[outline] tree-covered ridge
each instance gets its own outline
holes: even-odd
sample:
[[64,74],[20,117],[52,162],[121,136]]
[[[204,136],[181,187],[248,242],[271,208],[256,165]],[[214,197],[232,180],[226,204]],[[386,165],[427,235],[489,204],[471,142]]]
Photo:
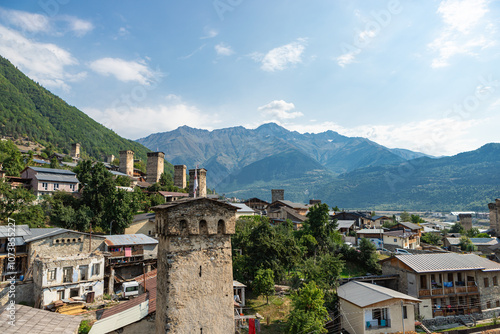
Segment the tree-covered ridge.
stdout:
[[[100,159],[102,155],[108,155],[113,154],[118,157],[118,151],[130,149],[134,151],[137,157],[146,160],[146,154],[149,150],[140,144],[131,140],[124,139],[111,130],[98,123],[73,106],[68,105],[65,101],[50,92],[29,78],[16,68],[6,59],[0,56],[0,135],[11,136],[15,138],[25,137],[45,145],[52,144],[56,151],[68,153],[72,143],[80,143],[83,154],[96,159]],[[173,166],[167,163],[167,170],[173,174]]]

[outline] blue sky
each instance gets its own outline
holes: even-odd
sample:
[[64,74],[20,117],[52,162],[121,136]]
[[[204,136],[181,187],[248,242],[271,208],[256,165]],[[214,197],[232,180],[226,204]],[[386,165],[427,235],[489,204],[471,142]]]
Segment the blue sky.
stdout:
[[241,125],[251,129],[270,121],[301,133],[333,130],[345,135],[366,137],[388,147],[400,147],[435,155],[448,155],[477,148],[488,142],[500,142],[500,65],[499,2],[483,0],[399,1],[314,0],[308,1],[264,0],[112,1],[41,0],[37,1],[0,1],[0,53],[30,77],[101,123],[127,138],[136,139],[157,132],[169,131],[183,125],[210,130]]

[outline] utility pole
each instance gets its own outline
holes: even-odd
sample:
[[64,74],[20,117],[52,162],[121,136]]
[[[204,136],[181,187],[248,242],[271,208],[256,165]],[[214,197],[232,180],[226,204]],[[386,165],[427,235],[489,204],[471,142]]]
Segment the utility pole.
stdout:
[[402,318],[402,324],[403,334],[405,334],[404,318],[404,311],[403,300],[401,300],[401,304]]

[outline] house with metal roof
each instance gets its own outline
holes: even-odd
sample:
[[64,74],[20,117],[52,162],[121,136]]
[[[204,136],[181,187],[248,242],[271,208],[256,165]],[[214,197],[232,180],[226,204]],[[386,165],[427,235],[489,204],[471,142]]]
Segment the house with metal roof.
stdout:
[[356,334],[389,332],[393,333],[400,332],[415,331],[415,307],[420,303],[419,299],[382,286],[364,282],[352,281],[341,286],[337,289],[342,326],[350,333],[358,333]]
[[385,230],[383,229],[363,229],[356,231],[356,241],[358,245],[362,238],[365,238],[369,240],[378,248],[383,248],[383,237]]
[[249,216],[258,214],[254,211],[254,210],[243,203],[231,203],[231,205],[232,205],[238,208],[238,209],[236,212],[236,218],[240,217],[241,216]]
[[337,220],[337,231],[338,229],[340,233],[344,234],[348,234],[350,230],[351,231],[354,230],[355,226],[355,220]]
[[124,234],[142,234],[150,236],[155,236],[155,212],[151,213],[146,213],[135,215],[129,227],[125,228]]
[[385,231],[383,234],[383,238],[384,246],[390,245],[394,246],[398,248],[411,249],[415,249],[420,248],[420,238],[417,233],[411,232],[408,230],[392,230],[390,231]]
[[456,315],[478,313],[500,306],[500,288],[499,284],[500,272],[500,264],[474,254],[440,253],[425,253],[427,254],[397,255],[380,261],[383,275],[394,274],[400,275],[398,291],[423,300],[419,305],[418,313],[428,319],[438,316]]
[[78,192],[79,186],[79,182],[74,172],[68,170],[37,167],[30,166],[25,168],[21,173],[21,178],[30,180],[30,187],[38,198],[39,196],[50,194],[56,191],[65,191],[70,193],[74,193]]

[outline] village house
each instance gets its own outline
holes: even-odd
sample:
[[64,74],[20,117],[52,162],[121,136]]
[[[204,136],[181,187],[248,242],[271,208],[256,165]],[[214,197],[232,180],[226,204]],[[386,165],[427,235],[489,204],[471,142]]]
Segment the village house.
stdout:
[[283,219],[283,212],[282,208],[285,207],[291,209],[300,215],[305,216],[308,211],[308,206],[300,203],[296,203],[286,200],[278,200],[268,205],[266,209],[268,218],[272,218]]
[[177,200],[183,198],[189,197],[189,193],[175,192],[159,191],[158,193],[165,198],[165,202],[172,202]]
[[355,220],[337,220],[337,229],[340,233],[344,235],[348,235],[351,231],[354,231],[355,227]]
[[247,200],[243,203],[258,213],[262,215],[266,214],[266,209],[269,204],[268,202],[264,201],[254,197]]
[[[8,226],[0,226],[0,282],[9,280],[14,277],[18,279],[25,274],[27,267],[27,256],[28,258],[27,246],[24,237],[31,235],[30,229],[28,225],[17,225],[12,228]],[[13,236],[14,240],[14,247],[8,245],[9,241]],[[14,261],[9,261],[9,252],[14,256]],[[14,248],[13,252],[8,250],[8,248]]]
[[371,241],[376,247],[377,248],[383,248],[384,246],[384,229],[363,229],[356,231],[357,244],[359,245],[361,238],[365,238]]
[[252,216],[257,214],[256,212],[245,204],[243,203],[231,203],[231,205],[232,205],[238,208],[238,209],[236,212],[236,218],[238,218],[241,216]]
[[155,237],[155,213],[142,213],[144,214],[135,215],[131,224],[124,230],[124,234],[142,234]]
[[341,286],[337,289],[339,300],[339,305],[341,316],[342,327],[351,333],[358,333],[356,334],[389,332],[393,333],[402,332],[410,332],[415,331],[415,305],[421,302],[419,299],[381,286],[364,282],[352,281]]
[[403,230],[407,232],[410,232],[416,234],[420,239],[421,235],[422,228],[420,225],[409,222],[398,222],[397,224],[390,228],[391,231],[396,230]]
[[398,248],[411,249],[416,249],[420,248],[420,239],[418,234],[411,232],[403,230],[394,230],[390,231],[385,231],[383,234],[383,242],[385,247],[389,245],[394,246]]
[[359,229],[374,227],[374,225],[370,212],[347,212],[343,211],[335,214],[331,216],[331,219],[342,220],[354,220],[355,222],[355,226]]
[[418,313],[427,319],[441,316],[477,313],[494,308],[500,307],[500,288],[498,282],[500,274],[500,264],[479,256],[472,254],[442,253],[427,253],[429,254],[397,255],[380,261],[383,275],[398,274],[400,278],[398,290],[413,297],[421,299],[423,303],[419,304]]
[[34,193],[38,198],[43,195],[51,194],[56,191],[65,191],[69,193],[74,193],[78,192],[79,187],[79,182],[74,172],[67,170],[36,167],[26,167],[21,173],[21,178],[30,180],[30,187]]

